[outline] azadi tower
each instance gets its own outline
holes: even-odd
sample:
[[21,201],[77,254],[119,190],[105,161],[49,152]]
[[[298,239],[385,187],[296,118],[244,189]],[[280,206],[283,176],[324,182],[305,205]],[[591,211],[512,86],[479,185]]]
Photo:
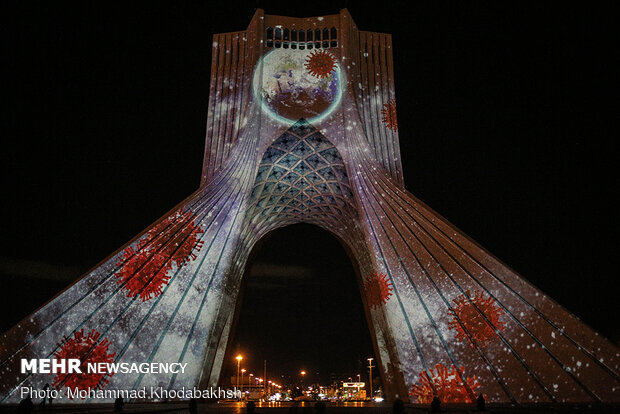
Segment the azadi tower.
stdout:
[[[347,10],[325,17],[295,18],[264,14],[258,9],[246,30],[215,35],[213,42],[209,108],[201,187],[149,228],[92,269],[80,279],[1,337],[0,355],[0,401],[18,402],[20,387],[116,389],[205,387],[218,385],[223,364],[233,358],[227,353],[242,279],[250,253],[258,241],[275,229],[301,222],[315,224],[340,239],[355,266],[386,396],[426,404],[436,395],[445,403],[473,401],[481,392],[491,403],[620,402],[619,350],[408,192],[404,185],[398,140],[391,35],[358,30]],[[187,363],[185,373],[21,373],[21,358],[80,358],[82,362]]]

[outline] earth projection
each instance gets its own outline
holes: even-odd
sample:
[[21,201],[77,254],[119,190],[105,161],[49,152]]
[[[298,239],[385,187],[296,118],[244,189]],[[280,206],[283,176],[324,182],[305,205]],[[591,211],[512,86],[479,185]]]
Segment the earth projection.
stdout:
[[336,56],[328,50],[306,50],[284,49],[278,48],[269,52],[258,62],[253,79],[253,88],[256,99],[261,101],[262,110],[272,118],[287,124],[304,118],[311,122],[319,121],[328,116],[340,103],[342,92],[341,87],[342,77]]

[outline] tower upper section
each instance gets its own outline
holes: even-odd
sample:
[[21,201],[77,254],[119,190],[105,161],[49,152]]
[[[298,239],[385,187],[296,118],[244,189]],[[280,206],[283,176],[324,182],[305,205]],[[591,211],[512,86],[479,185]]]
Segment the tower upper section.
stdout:
[[[344,9],[338,14],[303,18],[269,15],[258,9],[245,31],[214,34],[213,41],[210,92],[202,183],[209,182],[214,173],[221,168],[245,128],[257,128],[256,124],[248,124],[248,116],[259,106],[263,117],[286,129],[302,117],[319,130],[326,123],[343,123],[345,110],[347,118],[359,124],[372,156],[398,184],[403,185],[402,171],[397,129],[391,35],[358,30],[348,11]],[[276,139],[281,131],[268,130],[271,138]],[[260,136],[266,128],[262,122],[256,136]]]

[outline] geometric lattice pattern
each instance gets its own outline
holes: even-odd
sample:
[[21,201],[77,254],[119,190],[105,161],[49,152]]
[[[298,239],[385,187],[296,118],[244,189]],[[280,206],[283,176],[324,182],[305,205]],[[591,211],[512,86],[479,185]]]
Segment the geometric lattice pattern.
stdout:
[[283,134],[267,149],[259,166],[255,184],[252,191],[250,203],[253,207],[253,223],[259,223],[277,215],[281,219],[297,222],[317,222],[324,223],[326,219],[342,220],[343,214],[352,215],[354,211],[352,207],[353,196],[343,160],[335,146],[313,127],[302,119]]

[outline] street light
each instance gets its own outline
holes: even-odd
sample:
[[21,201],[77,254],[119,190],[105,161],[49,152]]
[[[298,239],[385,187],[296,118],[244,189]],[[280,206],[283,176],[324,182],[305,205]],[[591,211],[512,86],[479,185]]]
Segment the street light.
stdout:
[[357,374],[358,379],[357,388],[357,397],[359,400],[360,396],[360,389],[361,375],[359,374]]
[[373,399],[372,380],[372,368],[374,367],[372,364],[373,358],[368,358],[369,365],[368,367],[370,370],[369,377],[370,393],[370,397],[371,401]]
[[243,375],[246,371],[245,369],[241,369],[241,393],[243,397],[243,385],[244,387],[243,380]]
[[248,387],[251,388],[251,382],[252,378],[254,375],[250,373],[248,379]]
[[237,355],[235,359],[237,360],[237,378],[236,376],[237,389],[239,389],[239,379],[240,363],[243,358],[241,355]]

